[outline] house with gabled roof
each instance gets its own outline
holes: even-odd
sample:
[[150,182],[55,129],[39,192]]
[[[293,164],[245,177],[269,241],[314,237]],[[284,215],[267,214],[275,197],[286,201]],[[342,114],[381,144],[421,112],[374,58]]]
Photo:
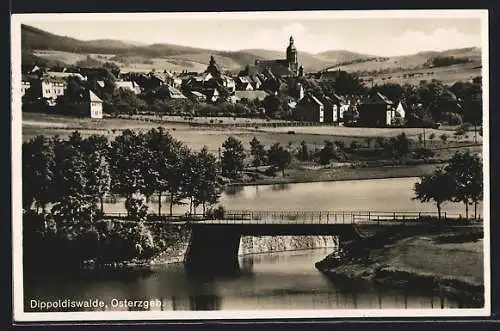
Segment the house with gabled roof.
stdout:
[[95,119],[103,119],[103,101],[92,91],[88,89],[82,89],[79,95],[75,99],[69,100],[63,104],[58,104],[59,110],[61,112],[72,114],[77,116],[88,117]]
[[167,91],[169,99],[187,99],[187,98],[182,92],[175,88],[171,86],[166,86],[165,88]]
[[238,76],[236,80],[236,90],[241,91],[250,91],[254,90],[253,85],[252,87],[252,82],[249,76]]
[[359,115],[358,124],[362,126],[376,127],[389,126],[393,125],[395,117],[395,105],[391,100],[381,93],[378,92],[369,96],[357,107]]
[[298,101],[295,107],[294,118],[298,121],[325,123],[325,107],[323,103],[316,97],[312,93],[307,93],[302,99]]
[[[117,81],[116,80],[115,85],[117,89],[120,88],[132,91],[136,95],[141,93],[141,89],[139,85],[134,81]],[[99,82],[98,80],[98,84],[100,85]]]

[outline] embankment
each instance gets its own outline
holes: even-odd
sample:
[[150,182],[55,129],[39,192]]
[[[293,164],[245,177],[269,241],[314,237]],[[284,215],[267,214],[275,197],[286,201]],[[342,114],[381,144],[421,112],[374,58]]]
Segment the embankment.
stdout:
[[409,229],[397,228],[378,233],[374,236],[355,242],[341,244],[342,255],[333,254],[316,263],[316,267],[331,279],[340,279],[365,280],[386,286],[402,288],[413,291],[434,293],[447,296],[463,303],[464,307],[482,307],[484,303],[484,290],[483,233],[482,226],[464,226],[460,227],[413,227]]
[[[331,236],[241,236],[238,254],[239,256],[251,254],[267,253],[288,251],[321,248],[334,248],[338,247],[338,242],[335,237]],[[161,253],[151,260],[151,264],[155,265],[157,264],[178,263],[183,262],[186,252],[189,246],[190,235],[181,238],[167,248]]]

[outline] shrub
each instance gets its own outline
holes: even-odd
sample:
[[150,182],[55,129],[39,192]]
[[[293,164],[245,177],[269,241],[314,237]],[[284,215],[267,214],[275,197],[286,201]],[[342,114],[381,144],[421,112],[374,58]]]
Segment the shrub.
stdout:
[[461,136],[465,134],[470,128],[470,124],[466,123],[463,124],[457,128],[454,134],[454,135]]
[[413,153],[415,158],[419,159],[432,157],[436,154],[430,149],[426,148],[416,148]]

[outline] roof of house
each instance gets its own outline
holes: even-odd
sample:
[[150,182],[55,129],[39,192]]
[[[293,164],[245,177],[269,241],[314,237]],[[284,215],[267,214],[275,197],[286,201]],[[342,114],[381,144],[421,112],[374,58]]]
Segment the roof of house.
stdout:
[[63,72],[49,71],[45,74],[48,75],[50,77],[56,78],[60,78],[77,77],[81,80],[86,80],[86,77],[85,77],[79,73]]
[[88,90],[89,94],[89,100],[92,102],[103,102],[95,93],[90,90]]
[[204,98],[205,98],[205,95],[203,93],[196,91],[190,91],[191,94],[197,97]]
[[117,88],[123,88],[127,89],[134,90],[138,89],[139,87],[137,83],[133,81],[116,81],[115,83]]
[[234,79],[226,75],[221,75],[221,79],[225,81],[227,82],[225,83],[235,83]]
[[324,95],[320,95],[316,97],[324,106],[328,106],[329,107],[334,105],[335,103],[335,101],[331,98],[328,96]]
[[241,99],[245,98],[249,100],[254,100],[256,99],[261,100],[266,99],[264,98],[270,94],[265,91],[259,90],[254,90],[252,91],[235,91],[235,96],[236,96]]
[[170,86],[166,89],[168,89],[169,94],[171,98],[176,99],[184,99],[186,98],[182,92],[181,92],[177,89],[173,87]]
[[298,104],[311,103],[315,103],[321,106],[325,106],[324,105],[318,98],[313,95],[308,93],[308,94],[298,102]]
[[341,96],[334,92],[332,96],[338,100],[340,102],[344,103],[346,102],[345,98]]
[[376,94],[384,103],[389,104],[393,104],[393,102],[384,95],[382,93],[378,92]]
[[250,78],[247,76],[238,76],[238,81],[239,81],[244,84],[250,84]]
[[257,76],[259,75],[251,75],[250,77],[252,81],[256,84],[262,84],[262,80]]

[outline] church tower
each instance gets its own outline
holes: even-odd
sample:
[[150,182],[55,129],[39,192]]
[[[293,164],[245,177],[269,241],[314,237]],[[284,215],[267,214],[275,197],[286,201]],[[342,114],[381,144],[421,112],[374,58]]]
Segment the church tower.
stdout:
[[294,42],[293,36],[291,36],[289,40],[289,45],[286,50],[286,59],[289,65],[289,67],[296,75],[297,73],[297,51],[295,47]]

